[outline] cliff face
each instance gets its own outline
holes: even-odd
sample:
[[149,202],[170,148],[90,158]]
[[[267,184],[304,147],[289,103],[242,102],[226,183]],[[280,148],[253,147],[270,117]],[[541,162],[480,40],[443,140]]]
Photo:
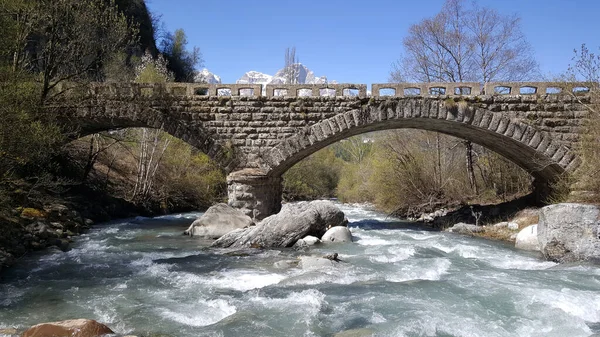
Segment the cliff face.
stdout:
[[116,0],[115,2],[118,7],[125,15],[128,18],[139,25],[139,34],[138,32],[139,42],[138,49],[133,51],[132,51],[134,55],[141,56],[145,50],[149,50],[153,55],[157,55],[157,50],[155,38],[155,28],[153,25],[153,21],[151,13],[149,12],[144,0]]

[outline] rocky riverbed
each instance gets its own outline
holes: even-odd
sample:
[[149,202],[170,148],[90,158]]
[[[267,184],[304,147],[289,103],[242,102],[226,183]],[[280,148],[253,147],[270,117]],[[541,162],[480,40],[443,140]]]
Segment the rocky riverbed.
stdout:
[[[354,242],[319,244],[307,249],[207,248],[213,241],[181,234],[200,213],[192,213],[152,218],[135,218],[117,221],[98,227],[75,239],[69,252],[26,256],[6,272],[0,284],[0,329],[15,329],[19,332],[35,324],[84,317],[104,323],[119,335],[204,336],[296,336],[332,336],[342,333],[360,333],[365,336],[589,336],[600,331],[600,271],[596,266],[584,263],[562,264],[545,261],[540,253],[517,250],[507,244],[442,232],[429,231],[409,222],[403,222],[357,205],[342,205]],[[321,264],[322,256],[338,253],[339,262],[331,261]]]

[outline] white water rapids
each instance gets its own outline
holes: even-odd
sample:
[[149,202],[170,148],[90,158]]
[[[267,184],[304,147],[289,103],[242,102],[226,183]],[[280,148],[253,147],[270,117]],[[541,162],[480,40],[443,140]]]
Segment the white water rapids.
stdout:
[[[182,336],[331,336],[342,331],[361,328],[370,330],[374,336],[589,336],[600,332],[600,268],[584,264],[560,265],[542,260],[537,254],[518,251],[508,245],[446,233],[427,231],[356,205],[339,204],[349,219],[355,243],[322,245],[303,253],[289,249],[257,251],[250,254],[205,248],[208,243],[180,234],[201,213],[123,220],[101,225],[77,239],[72,251],[30,255],[4,273],[0,282],[0,328],[16,327],[21,330],[36,323],[77,318],[92,318],[104,323],[120,334]],[[274,265],[276,261],[295,259],[301,255],[323,255],[337,251],[343,262],[328,270],[277,269]]]

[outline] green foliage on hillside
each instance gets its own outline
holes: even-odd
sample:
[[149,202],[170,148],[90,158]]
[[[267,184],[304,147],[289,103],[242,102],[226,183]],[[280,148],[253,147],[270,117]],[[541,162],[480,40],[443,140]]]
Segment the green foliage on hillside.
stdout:
[[148,9],[144,0],[116,0],[115,2],[119,10],[128,18],[132,21],[135,22],[138,28],[137,40],[138,44],[137,48],[133,51],[135,55],[140,56],[147,50],[153,55],[157,55],[157,50],[155,38],[156,38],[156,29],[154,21],[151,14]]
[[[160,130],[140,129],[124,130],[91,135],[69,143],[78,130],[61,129],[52,116],[51,101],[61,96],[60,84],[65,82],[74,83],[84,89],[90,82],[102,80],[120,81],[155,82],[191,79],[200,55],[197,49],[188,50],[185,34],[182,30],[167,35],[162,44],[163,56],[159,55],[156,46],[154,21],[143,0],[56,0],[50,1],[0,0],[0,66],[0,189],[0,201],[19,205],[31,203],[31,196],[59,192],[80,186],[123,198],[153,209],[189,209],[207,206],[223,197],[225,179],[223,171],[205,155]],[[15,192],[24,197],[15,200]]]
[[479,195],[473,192],[465,168],[466,163],[462,149],[462,140],[432,132],[413,130],[397,130],[371,134],[367,137],[357,136],[337,143],[310,156],[289,170],[285,175],[284,189],[288,199],[331,197],[336,197],[345,202],[369,202],[375,204],[379,209],[402,216],[413,215],[450,204],[473,202],[495,202],[508,200],[516,196],[526,194],[531,186],[531,177],[519,167],[498,155],[480,147],[475,147],[474,151],[477,155],[475,166],[477,174],[477,184],[481,187]]
[[326,148],[308,157],[287,171],[284,175],[284,199],[289,200],[307,200],[322,198],[330,198],[335,196],[335,190],[338,184],[339,178],[339,174],[344,163],[341,159],[337,158],[332,148]]

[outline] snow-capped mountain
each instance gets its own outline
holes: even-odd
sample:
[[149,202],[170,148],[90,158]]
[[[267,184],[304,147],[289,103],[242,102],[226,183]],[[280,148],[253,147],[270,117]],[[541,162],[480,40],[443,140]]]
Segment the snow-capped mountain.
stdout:
[[236,84],[264,84],[271,83],[273,76],[265,74],[260,72],[254,71],[250,71],[246,73],[240,78],[240,79],[236,81]]
[[219,84],[221,83],[221,78],[218,76],[209,71],[208,69],[204,68],[202,71],[198,72],[194,78],[194,82],[198,83]]
[[[240,79],[235,82],[238,84],[287,84],[287,80],[285,74],[285,68],[278,71],[274,76],[255,71],[250,71],[243,75]],[[329,82],[326,76],[317,77],[313,72],[301,63],[293,64],[294,71],[297,75],[297,84],[325,84],[329,83],[334,84],[338,82],[334,81]]]

